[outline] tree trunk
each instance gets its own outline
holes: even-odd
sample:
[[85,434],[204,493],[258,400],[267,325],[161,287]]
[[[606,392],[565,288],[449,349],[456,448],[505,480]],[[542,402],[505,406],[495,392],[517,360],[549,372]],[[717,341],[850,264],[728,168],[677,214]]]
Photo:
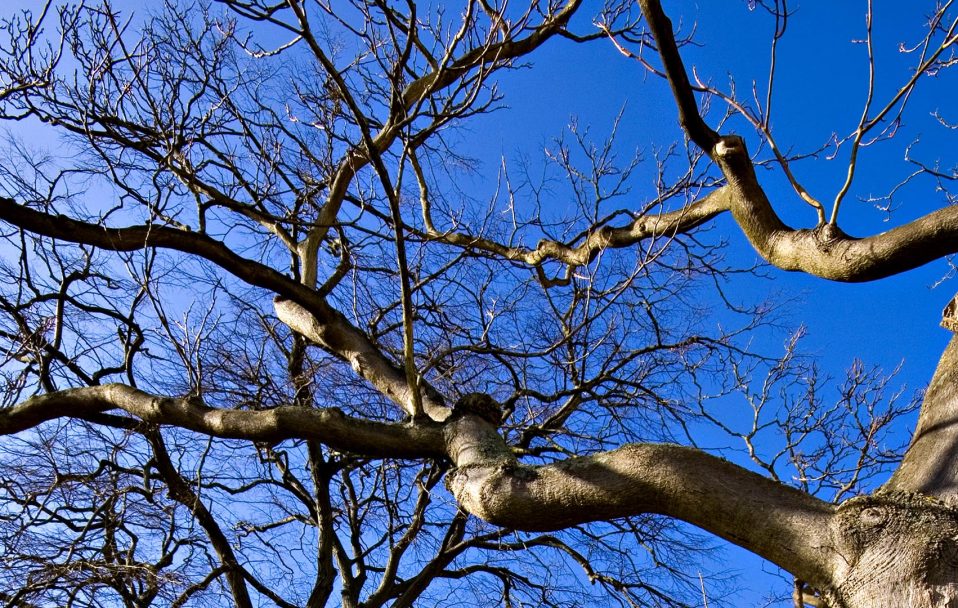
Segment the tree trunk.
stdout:
[[[843,504],[836,513],[833,531],[838,559],[832,573],[833,591],[824,594],[831,608],[949,608],[958,608],[958,459],[958,397],[958,337],[953,337],[943,355],[925,396],[916,431],[901,465],[883,489],[872,496],[853,499]],[[954,331],[948,312],[946,308],[945,326]]]
[[835,515],[834,530],[836,552],[842,558],[833,572],[834,587],[823,594],[828,608],[958,608],[958,511],[938,500],[917,494],[886,493],[849,500],[843,504]]

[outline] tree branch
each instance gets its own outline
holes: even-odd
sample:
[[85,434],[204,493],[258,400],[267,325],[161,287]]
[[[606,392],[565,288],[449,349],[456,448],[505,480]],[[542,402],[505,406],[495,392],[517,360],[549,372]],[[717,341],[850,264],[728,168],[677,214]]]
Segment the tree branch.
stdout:
[[844,282],[863,282],[876,280],[904,272],[951,254],[958,253],[958,206],[945,207],[892,230],[865,238],[850,237],[834,225],[820,225],[813,229],[795,229],[785,224],[776,213],[758,180],[743,140],[737,136],[722,136],[714,146],[713,156],[729,183],[683,209],[655,216],[643,216],[626,226],[616,228],[604,227],[591,234],[576,247],[549,240],[542,240],[535,249],[511,247],[483,238],[454,232],[430,234],[432,238],[451,244],[484,251],[534,266],[550,259],[576,266],[586,264],[603,249],[631,246],[644,239],[659,235],[668,236],[689,231],[730,209],[736,222],[757,252],[772,265],[782,270],[803,272],[822,278]]
[[[204,234],[151,224],[120,228],[110,228],[30,209],[8,198],[0,197],[0,219],[27,231],[65,241],[90,245],[113,251],[131,251],[152,247],[169,249],[200,256],[251,285],[267,289],[281,296],[275,306],[277,315],[295,330],[312,337],[314,342],[350,363],[355,371],[404,408],[410,403],[405,372],[382,354],[362,331],[351,324],[348,319],[314,290],[260,263],[238,255],[223,243]],[[434,390],[426,387],[423,398],[431,401],[432,417],[441,420],[442,397]],[[401,379],[397,387],[394,381],[397,373]]]
[[[541,240],[534,249],[506,245],[493,240],[456,231],[439,232],[433,225],[428,212],[428,204],[423,200],[423,206],[427,229],[423,236],[440,242],[474,250],[482,251],[536,267],[549,259],[573,266],[581,266],[587,264],[604,249],[630,247],[648,238],[660,236],[669,237],[687,232],[714,218],[729,208],[729,200],[723,189],[718,189],[685,207],[674,211],[653,215],[642,215],[627,225],[618,227],[604,226],[592,232],[578,246],[547,239]],[[423,179],[419,178],[422,197],[428,196]]]
[[447,483],[462,508],[497,525],[526,530],[555,530],[582,523],[647,513],[663,514],[689,522],[756,553],[816,585],[827,585],[833,557],[829,527],[833,511],[832,505],[695,449],[663,444],[631,444],[612,451],[536,467],[521,466],[490,424],[476,416],[464,416],[447,425],[445,431],[449,454],[457,468],[449,476]]
[[188,508],[205,532],[220,561],[235,604],[239,608],[249,608],[253,607],[243,572],[243,568],[236,556],[232,546],[216,519],[172,463],[168,451],[160,434],[155,431],[148,434],[148,439],[153,449],[155,466],[166,483],[170,497]]
[[111,409],[121,409],[148,423],[172,425],[220,437],[264,441],[298,438],[317,440],[336,449],[369,455],[413,458],[449,456],[457,467],[446,482],[463,509],[496,525],[528,530],[551,530],[587,522],[652,512],[679,518],[736,543],[772,561],[814,585],[826,585],[833,555],[829,545],[831,505],[700,451],[673,445],[633,444],[612,451],[537,467],[521,466],[492,423],[495,416],[482,416],[483,409],[462,409],[446,424],[388,425],[348,417],[336,410],[315,410],[299,407],[281,407],[265,411],[241,411],[209,408],[193,400],[158,397],[121,384],[67,390],[36,397],[0,412],[0,434],[14,433],[58,417],[82,418]]
[[676,44],[672,24],[662,9],[659,0],[640,0],[641,8],[657,45],[659,54],[678,109],[680,125],[692,141],[710,156],[714,147],[720,136],[706,124],[699,113],[693,90]]
[[[334,351],[344,358],[358,374],[369,382],[395,403],[399,405],[411,416],[415,416],[410,386],[405,371],[382,355],[363,333],[349,325],[321,321],[308,309],[290,300],[278,298],[274,302],[274,308],[278,318],[292,329],[318,345]],[[431,420],[442,421],[448,417],[449,409],[443,405],[443,397],[423,379],[419,384],[423,411]]]
[[294,406],[283,406],[268,410],[229,410],[208,407],[193,399],[181,399],[156,396],[125,385],[111,384],[99,386],[69,389],[34,397],[15,406],[0,410],[0,435],[8,435],[32,428],[44,422],[62,417],[85,418],[109,410],[120,409],[148,423],[176,426],[217,437],[269,442],[276,442],[292,438],[313,439],[340,451],[356,452],[375,457],[405,457],[416,458],[441,457],[444,453],[442,434],[439,427],[428,422],[415,425],[379,423],[347,416],[337,409],[317,410]]
[[864,239],[851,238],[840,230],[834,222],[809,230],[795,230],[785,225],[775,213],[755,176],[754,167],[746,151],[743,140],[736,136],[721,136],[706,125],[698,111],[694,94],[675,41],[671,22],[664,13],[658,0],[641,0],[640,4],[658,48],[679,112],[680,124],[690,139],[718,163],[729,184],[732,196],[731,207],[736,220],[760,255],[776,267],[785,270],[798,270],[823,278],[847,282],[876,280],[912,269],[958,250],[958,207],[944,208],[890,231]]

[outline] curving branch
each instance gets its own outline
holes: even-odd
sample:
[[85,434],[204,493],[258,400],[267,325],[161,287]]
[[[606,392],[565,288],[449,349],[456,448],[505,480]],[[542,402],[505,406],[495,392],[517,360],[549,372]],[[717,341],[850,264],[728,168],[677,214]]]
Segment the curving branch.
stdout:
[[422,458],[439,457],[444,454],[443,438],[439,426],[427,423],[413,425],[380,423],[348,416],[337,409],[311,409],[295,406],[283,406],[268,410],[234,410],[211,408],[194,399],[182,399],[157,396],[122,384],[111,384],[99,386],[70,389],[37,396],[10,408],[0,409],[0,435],[18,433],[50,420],[67,417],[83,419],[107,411],[120,409],[146,423],[175,426],[217,437],[267,442],[276,442],[292,438],[314,439],[341,451],[361,453],[368,456]]
[[548,260],[554,260],[574,267],[588,264],[604,249],[629,247],[637,244],[648,238],[670,237],[687,232],[714,218],[728,209],[728,200],[721,188],[681,209],[653,215],[641,215],[627,225],[618,227],[604,226],[592,232],[576,245],[543,238],[534,248],[507,245],[487,238],[454,230],[440,231],[436,228],[429,212],[428,189],[420,168],[414,163],[418,181],[426,231],[421,235],[425,238],[464,248],[488,253],[532,266],[538,266]]
[[[0,219],[26,231],[64,241],[89,245],[112,251],[133,251],[148,248],[170,249],[198,256],[209,261],[251,285],[263,288],[279,295],[275,306],[278,317],[295,330],[308,336],[318,345],[351,364],[355,371],[402,407],[407,408],[410,402],[405,372],[396,364],[383,355],[366,334],[356,327],[340,312],[331,306],[319,293],[263,264],[238,255],[223,243],[201,233],[150,224],[120,228],[111,228],[34,210],[0,196]],[[435,419],[442,419],[442,398],[427,386],[423,391],[427,409]]]
[[658,0],[641,0],[641,6],[663,61],[665,74],[679,110],[680,124],[690,139],[717,163],[727,181],[728,206],[736,221],[758,253],[771,264],[783,270],[800,271],[827,279],[846,282],[871,281],[904,272],[958,251],[958,207],[947,207],[887,232],[861,239],[848,236],[835,223],[821,224],[813,230],[796,230],[786,225],[775,212],[759,182],[743,140],[737,136],[721,136],[707,126],[698,111],[692,87],[674,39],[671,25]]
[[160,433],[155,431],[148,434],[148,439],[153,451],[155,465],[167,486],[170,497],[188,508],[205,532],[218,557],[234,602],[238,608],[252,608],[253,604],[250,597],[243,569],[228,538],[213,515],[189,484],[175,467]]
[[239,255],[223,243],[202,233],[151,224],[114,228],[34,210],[7,197],[0,197],[0,220],[29,232],[63,241],[88,245],[111,251],[134,251],[149,248],[158,248],[174,250],[200,257],[209,261],[251,285],[269,290],[300,302],[305,306],[329,314],[334,312],[317,293],[267,266]]
[[820,225],[814,229],[794,229],[786,225],[777,215],[758,181],[743,140],[736,136],[725,136],[717,142],[713,154],[728,182],[729,207],[736,222],[759,254],[771,264],[783,270],[800,271],[822,278],[844,282],[862,282],[880,279],[907,271],[958,251],[958,207],[947,207],[928,214],[911,222],[880,234],[864,238],[853,238],[833,224]]
[[898,274],[958,252],[958,207],[947,207],[880,234],[863,238],[851,237],[833,224],[823,224],[813,229],[795,229],[785,224],[776,213],[758,180],[743,140],[737,136],[722,136],[715,145],[712,155],[729,183],[683,209],[654,216],[644,216],[623,227],[604,227],[592,233],[577,246],[544,239],[533,249],[508,246],[494,241],[457,232],[431,232],[429,237],[446,243],[483,251],[535,267],[550,259],[574,266],[586,265],[603,249],[628,247],[655,236],[672,236],[691,230],[729,210],[752,246],[767,262],[782,270],[804,272],[818,277],[841,282],[866,282]]
[[698,450],[667,444],[632,444],[607,452],[536,467],[521,466],[491,425],[477,416],[465,416],[445,426],[449,455],[457,467],[446,481],[462,507],[480,518],[502,526],[526,530],[554,530],[582,523],[647,513],[663,514],[689,522],[762,556],[814,584],[826,585],[836,556],[831,548],[830,525],[835,508],[827,503]]
[[287,406],[264,411],[212,409],[195,400],[160,397],[126,386],[117,384],[67,390],[35,397],[11,408],[0,410],[0,434],[12,434],[59,417],[87,418],[108,410],[120,409],[146,423],[173,425],[218,437],[272,442],[294,438],[315,440],[340,450],[358,452],[368,456],[451,459],[455,467],[446,482],[463,509],[496,525],[532,531],[557,529],[582,523],[648,513],[661,514],[682,519],[762,555],[814,585],[826,584],[836,555],[830,545],[830,525],[835,508],[825,502],[697,450],[666,444],[633,444],[611,451],[536,467],[522,466],[496,429],[497,413],[483,406],[489,399],[461,400],[451,419],[444,424],[420,423],[415,425],[383,424],[349,417],[336,410],[317,410]]

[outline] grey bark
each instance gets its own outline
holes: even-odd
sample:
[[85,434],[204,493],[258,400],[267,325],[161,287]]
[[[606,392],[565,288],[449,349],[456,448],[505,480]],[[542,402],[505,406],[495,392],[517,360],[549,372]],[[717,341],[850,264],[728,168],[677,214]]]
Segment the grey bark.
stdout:
[[887,485],[889,490],[917,492],[941,499],[953,505],[958,501],[958,390],[958,336],[954,336],[949,343],[928,388],[911,444],[901,464]]

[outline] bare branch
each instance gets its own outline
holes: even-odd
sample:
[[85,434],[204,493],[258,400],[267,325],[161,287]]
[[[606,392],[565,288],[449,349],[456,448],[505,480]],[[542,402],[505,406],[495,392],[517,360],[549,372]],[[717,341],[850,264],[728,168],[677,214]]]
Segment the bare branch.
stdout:
[[662,9],[660,0],[641,0],[640,4],[650,29],[656,41],[661,59],[678,108],[680,124],[691,140],[707,154],[711,155],[714,147],[719,139],[719,135],[706,124],[699,113],[698,106],[675,40],[672,24]]
[[581,523],[644,513],[658,513],[678,518],[704,528],[753,551],[815,584],[827,583],[834,555],[829,555],[830,535],[828,529],[834,507],[807,495],[697,450],[666,444],[632,444],[613,451],[537,467],[521,466],[488,424],[475,417],[464,417],[446,426],[449,454],[458,468],[450,475],[449,485],[461,505],[471,513],[499,525],[526,530],[553,530]]
[[195,400],[155,396],[125,385],[114,384],[94,387],[72,389],[36,396],[13,407],[0,410],[0,434],[13,434],[35,427],[43,422],[65,417],[83,418],[115,409],[123,410],[146,423],[177,426],[213,436],[271,443],[294,438],[314,439],[336,449],[380,456],[403,457],[435,457],[443,454],[441,434],[438,428],[429,424],[409,425],[379,423],[350,417],[335,409],[316,410],[293,406],[285,406],[268,410],[248,411],[210,408]]

